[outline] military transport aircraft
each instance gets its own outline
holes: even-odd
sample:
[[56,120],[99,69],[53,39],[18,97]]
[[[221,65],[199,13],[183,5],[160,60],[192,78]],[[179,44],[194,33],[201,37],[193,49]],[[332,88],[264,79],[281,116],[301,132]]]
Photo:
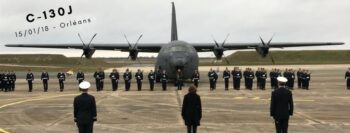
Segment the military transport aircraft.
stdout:
[[[81,40],[83,44],[7,44],[6,47],[23,47],[46,48],[70,48],[81,49],[83,50],[82,57],[85,56],[85,58],[91,58],[95,51],[96,50],[118,50],[126,52],[129,52],[129,57],[133,60],[137,60],[138,52],[151,52],[158,53],[157,62],[156,60],[155,69],[158,70],[166,70],[169,78],[174,79],[176,76],[176,69],[182,69],[184,78],[191,78],[193,72],[198,69],[199,59],[197,52],[208,52],[213,51],[214,54],[217,60],[221,60],[224,56],[224,51],[227,50],[252,49],[255,49],[257,53],[263,57],[267,56],[269,52],[269,48],[299,47],[304,46],[311,46],[334,45],[343,45],[343,42],[299,42],[273,43],[271,42],[272,38],[267,42],[264,42],[260,36],[260,42],[256,43],[226,43],[227,36],[225,40],[220,44],[216,40],[212,43],[189,43],[184,41],[178,40],[175,8],[174,1],[172,4],[171,39],[169,43],[144,43],[140,44],[138,43],[142,36],[142,34],[134,44],[130,43],[125,35],[124,36],[127,42],[128,43],[118,43],[100,44],[90,43],[96,35],[96,33],[92,38],[88,44],[86,44]],[[80,39],[81,39],[80,35],[78,34]]]

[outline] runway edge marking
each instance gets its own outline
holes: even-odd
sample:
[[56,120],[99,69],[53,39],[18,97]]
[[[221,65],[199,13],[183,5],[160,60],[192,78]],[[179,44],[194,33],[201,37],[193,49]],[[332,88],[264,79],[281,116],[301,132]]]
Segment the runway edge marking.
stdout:
[[31,99],[19,101],[11,103],[5,104],[1,106],[0,105],[0,109],[10,106],[23,103],[32,101],[36,101],[45,99],[49,99],[54,98],[66,96],[76,95],[78,94],[67,94],[65,95],[61,95],[48,97],[44,97]]

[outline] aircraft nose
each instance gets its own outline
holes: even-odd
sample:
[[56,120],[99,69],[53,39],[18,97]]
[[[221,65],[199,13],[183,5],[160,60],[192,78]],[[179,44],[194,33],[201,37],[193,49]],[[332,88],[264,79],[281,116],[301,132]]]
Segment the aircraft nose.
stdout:
[[174,66],[184,66],[186,63],[186,58],[182,57],[174,57],[173,59],[172,57],[171,64]]

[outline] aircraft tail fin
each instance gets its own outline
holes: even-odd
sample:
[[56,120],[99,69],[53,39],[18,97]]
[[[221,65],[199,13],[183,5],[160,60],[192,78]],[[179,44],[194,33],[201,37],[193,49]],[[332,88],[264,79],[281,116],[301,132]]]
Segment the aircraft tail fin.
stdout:
[[171,41],[178,40],[177,30],[176,15],[175,6],[173,1],[172,4],[172,15],[171,30]]

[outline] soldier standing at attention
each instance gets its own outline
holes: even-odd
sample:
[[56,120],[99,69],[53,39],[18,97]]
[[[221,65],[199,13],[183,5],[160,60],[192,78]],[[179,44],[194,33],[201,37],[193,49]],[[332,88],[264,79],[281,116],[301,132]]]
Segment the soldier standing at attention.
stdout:
[[227,67],[226,68],[223,73],[223,77],[225,84],[225,90],[227,91],[229,87],[229,86],[230,72]]
[[165,91],[167,90],[167,83],[168,77],[165,70],[164,69],[161,75],[162,88],[164,92]]
[[83,82],[79,84],[79,88],[81,88],[82,92],[82,94],[78,96],[76,96],[73,103],[74,113],[74,121],[75,121],[79,131],[79,133],[93,133],[93,125],[95,121],[97,121],[96,101],[95,100],[94,96],[88,94],[88,88],[91,86],[89,82],[85,81],[83,81]]
[[141,91],[142,87],[143,73],[140,69],[138,69],[136,74],[135,75],[135,79],[136,77],[138,91]]
[[29,69],[27,74],[26,77],[27,83],[28,81],[29,92],[32,92],[33,86],[32,81],[34,81],[34,76],[30,69]]
[[127,68],[123,75],[123,78],[125,82],[125,91],[129,91],[130,89],[131,83],[132,75],[131,71],[130,73],[128,68]]
[[156,82],[159,83],[161,82],[161,78],[162,72],[160,69],[157,69],[156,72]]
[[297,77],[298,87],[299,89],[302,88],[302,76],[303,72],[300,67],[299,70],[297,72]]
[[0,71],[0,87],[1,91],[4,91],[4,86],[2,81],[3,81],[4,74]]
[[240,90],[240,82],[242,77],[242,73],[239,69],[238,67],[235,67],[233,71],[231,72],[233,79],[233,85],[235,90]]
[[261,68],[260,77],[260,88],[261,90],[265,90],[266,85],[267,73],[265,69],[263,68]]
[[255,71],[255,76],[257,79],[257,88],[260,89],[261,87],[261,68],[258,68],[256,72]]
[[16,79],[16,75],[14,71],[12,71],[10,75],[10,84],[11,88],[10,86],[11,91],[15,91],[15,85]]
[[65,78],[65,73],[63,72],[59,72],[57,75],[58,81],[59,79],[60,92],[63,92],[64,88],[64,83],[66,76]]
[[99,68],[100,82],[100,91],[103,91],[104,87],[104,83],[105,75],[104,70],[101,68]]
[[294,114],[293,113],[294,108],[292,92],[285,87],[287,80],[285,77],[278,77],[278,80],[280,88],[277,89],[273,91],[271,95],[270,112],[270,116],[274,118],[275,121],[276,133],[287,133],[288,131],[288,125],[289,117]]
[[[84,82],[85,77],[84,73],[80,70],[78,70],[78,72],[76,76],[76,80],[78,80],[79,85],[83,80]],[[80,91],[81,91],[80,87],[79,90]]]
[[198,85],[200,78],[200,73],[199,75],[198,70],[195,70],[193,74],[192,75],[192,79],[191,77],[193,84],[194,82],[194,87],[195,85],[198,89]]
[[293,69],[289,69],[289,77],[287,78],[288,80],[288,84],[289,82],[288,87],[293,90],[294,88],[294,87],[295,73]]
[[3,80],[2,81],[4,86],[5,92],[11,91],[10,90],[10,86],[9,83],[10,85],[9,81],[10,83],[9,78],[9,74],[4,73]]
[[308,70],[306,70],[304,76],[305,74],[304,78],[305,86],[304,84],[304,89],[308,90],[309,89],[309,85],[311,78],[311,72]]
[[254,73],[251,68],[248,68],[248,72],[246,76],[248,77],[246,77],[247,81],[247,89],[252,90],[253,85]]
[[348,70],[345,74],[345,79],[347,83],[347,88],[349,91],[350,87],[350,68],[348,68]]
[[150,91],[153,91],[154,89],[155,78],[155,74],[152,69],[151,71],[150,69],[150,73],[148,75],[149,83],[150,87]]
[[116,69],[113,69],[109,76],[111,80],[112,86],[112,91],[116,91],[118,88],[119,73],[118,72]]
[[182,69],[178,69],[176,75],[176,80],[177,90],[182,90],[183,82],[183,74],[181,70]]
[[49,75],[48,72],[47,73],[45,69],[44,69],[41,75],[41,79],[43,82],[44,93],[45,92],[47,92],[48,88]]
[[208,74],[210,85],[210,89],[211,91],[215,90],[215,83],[218,77],[215,71],[212,70],[212,68],[210,68],[210,72],[209,70]]
[[248,81],[247,83],[248,79],[248,72],[249,74],[248,69],[250,68],[246,68],[244,72],[243,73],[245,84],[245,88],[248,89]]

